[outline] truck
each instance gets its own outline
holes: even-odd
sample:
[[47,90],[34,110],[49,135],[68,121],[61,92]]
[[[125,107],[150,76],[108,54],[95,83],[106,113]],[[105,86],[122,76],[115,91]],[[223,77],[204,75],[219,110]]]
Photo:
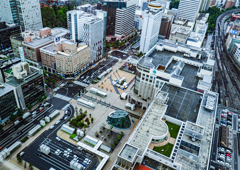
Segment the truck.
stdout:
[[23,114],[22,118],[24,119],[28,117],[28,116],[32,114],[29,112],[27,112]]
[[46,146],[48,145],[43,144],[41,145],[40,146],[40,152],[48,156],[49,156],[50,152],[50,147]]

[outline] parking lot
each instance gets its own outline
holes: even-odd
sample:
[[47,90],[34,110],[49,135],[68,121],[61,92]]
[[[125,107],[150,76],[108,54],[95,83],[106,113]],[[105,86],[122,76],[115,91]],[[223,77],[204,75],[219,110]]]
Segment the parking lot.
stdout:
[[[215,169],[215,167],[224,167],[234,169],[239,169],[238,165],[239,165],[238,145],[237,141],[237,135],[239,127],[238,120],[239,114],[232,110],[228,108],[220,107],[218,107],[218,109],[216,117],[216,121],[213,140],[212,143],[211,160],[210,165],[210,169]],[[240,119],[239,117],[239,121],[240,123]]]

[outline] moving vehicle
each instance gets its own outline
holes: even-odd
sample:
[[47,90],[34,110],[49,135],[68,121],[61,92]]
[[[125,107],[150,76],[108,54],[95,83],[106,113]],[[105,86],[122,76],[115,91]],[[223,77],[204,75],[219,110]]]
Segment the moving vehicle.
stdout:
[[26,152],[21,152],[20,155],[21,158],[25,153]]
[[54,125],[50,126],[50,127],[51,131],[54,127]]
[[59,120],[55,123],[56,125],[60,123],[60,120]]

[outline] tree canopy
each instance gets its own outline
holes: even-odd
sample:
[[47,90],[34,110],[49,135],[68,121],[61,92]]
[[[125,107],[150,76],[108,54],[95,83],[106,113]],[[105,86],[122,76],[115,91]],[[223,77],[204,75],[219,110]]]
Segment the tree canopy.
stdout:
[[41,10],[42,17],[43,23],[43,27],[48,27],[52,28],[57,27],[62,27],[67,28],[67,11],[74,9],[75,8],[71,5],[67,5],[62,7],[58,7],[55,4],[51,7],[53,8],[46,7],[42,7]]

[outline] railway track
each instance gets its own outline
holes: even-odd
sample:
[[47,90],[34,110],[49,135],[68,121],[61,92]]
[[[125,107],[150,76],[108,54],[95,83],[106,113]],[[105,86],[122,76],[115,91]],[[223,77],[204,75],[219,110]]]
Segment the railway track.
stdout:
[[222,14],[218,17],[216,26],[215,31],[215,58],[216,62],[217,70],[214,75],[215,75],[214,80],[215,78],[213,90],[218,91],[220,95],[220,104],[222,104],[240,110],[240,87],[239,89],[240,83],[240,75],[238,75],[239,69],[235,62],[232,60],[226,49],[224,44],[225,40],[224,33],[224,24],[226,16],[230,15],[234,12],[240,12],[240,10],[231,10],[233,11],[229,11]]

